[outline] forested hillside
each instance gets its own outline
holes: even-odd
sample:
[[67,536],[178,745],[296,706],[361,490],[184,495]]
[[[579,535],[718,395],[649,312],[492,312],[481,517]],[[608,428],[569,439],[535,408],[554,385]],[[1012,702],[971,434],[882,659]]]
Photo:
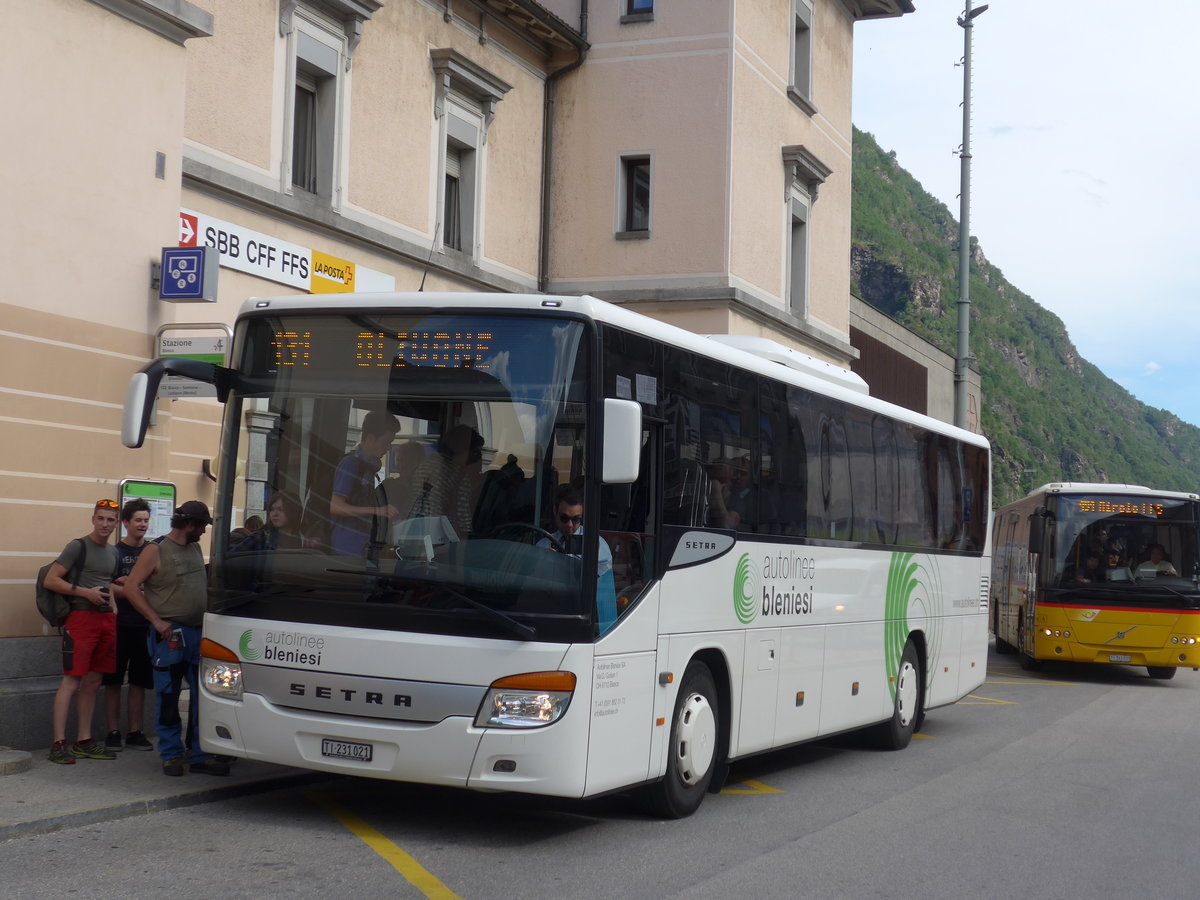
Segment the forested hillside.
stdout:
[[[1149,408],[1079,355],[1059,318],[1005,280],[1002,271],[986,259],[979,244],[972,241],[970,350],[977,359],[982,381],[982,427],[994,446],[994,501],[1000,505],[1023,495],[1032,486],[1055,480],[1126,482],[1173,490],[1200,490],[1200,430],[1165,410]],[[852,285],[857,295],[953,355],[956,351],[958,276],[958,224],[945,205],[928,194],[871,135],[854,129]]]

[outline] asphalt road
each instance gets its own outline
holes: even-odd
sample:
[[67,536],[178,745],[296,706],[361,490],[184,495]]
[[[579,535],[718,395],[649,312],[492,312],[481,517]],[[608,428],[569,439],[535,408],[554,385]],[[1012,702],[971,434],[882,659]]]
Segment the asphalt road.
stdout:
[[648,818],[623,796],[583,803],[459,792],[380,782],[345,780],[121,820],[0,843],[0,879],[5,897],[94,896],[397,898],[737,898],[861,898],[1118,897],[1193,898],[1199,895],[1194,784],[1200,735],[1200,673],[1185,669],[1171,682],[1150,681],[1143,669],[1051,666],[1036,674],[1020,671],[1011,657],[991,657],[986,685],[959,705],[930,712],[922,733],[905,752],[869,750],[850,736],[755,758],[736,765],[724,794],[710,796],[691,819],[669,822]]

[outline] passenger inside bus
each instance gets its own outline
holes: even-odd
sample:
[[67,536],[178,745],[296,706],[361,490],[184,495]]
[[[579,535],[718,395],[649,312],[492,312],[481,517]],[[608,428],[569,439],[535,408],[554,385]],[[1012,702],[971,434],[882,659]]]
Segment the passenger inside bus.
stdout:
[[445,516],[451,523],[459,539],[464,540],[470,535],[474,506],[480,490],[482,475],[480,466],[484,441],[480,434],[468,425],[460,423],[451,427],[439,440],[437,453],[424,458],[414,471],[411,481],[413,500],[406,517],[411,518]]

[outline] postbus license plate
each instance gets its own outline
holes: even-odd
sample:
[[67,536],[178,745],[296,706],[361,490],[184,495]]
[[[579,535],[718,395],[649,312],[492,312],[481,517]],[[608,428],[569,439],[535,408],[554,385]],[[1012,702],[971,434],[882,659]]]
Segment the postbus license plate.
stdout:
[[321,752],[323,756],[328,757],[368,762],[372,761],[373,748],[371,744],[328,739],[322,739]]
[[1120,663],[1127,663],[1131,661],[1131,656],[1123,654],[1109,654],[1109,662]]

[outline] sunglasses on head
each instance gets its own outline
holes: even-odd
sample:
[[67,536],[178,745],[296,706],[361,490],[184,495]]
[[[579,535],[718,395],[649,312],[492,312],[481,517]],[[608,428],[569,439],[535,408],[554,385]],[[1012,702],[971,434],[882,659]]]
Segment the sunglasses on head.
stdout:
[[116,501],[108,499],[97,500],[95,506],[97,509],[106,508],[114,509],[119,509],[119,505]]
[[583,519],[583,515],[575,516],[571,516],[559,513],[558,517],[558,521],[563,524],[567,524],[570,523],[578,525],[582,523]]

